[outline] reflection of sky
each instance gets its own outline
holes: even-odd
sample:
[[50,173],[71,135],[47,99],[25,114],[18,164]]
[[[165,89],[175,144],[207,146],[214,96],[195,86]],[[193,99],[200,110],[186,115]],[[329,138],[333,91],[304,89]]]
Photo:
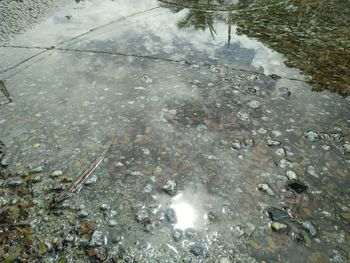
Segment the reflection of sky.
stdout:
[[201,187],[196,188],[192,187],[187,187],[179,194],[172,198],[170,207],[176,212],[177,222],[174,227],[178,229],[184,230],[190,228],[197,229],[201,228],[206,224],[207,220],[207,216],[206,205],[208,205],[210,197],[206,191]]
[[[282,55],[270,49],[254,39],[237,35],[235,26],[233,27],[230,48],[227,47],[227,24],[220,22],[215,23],[214,27],[217,33],[214,39],[208,30],[178,29],[177,22],[187,14],[188,10],[183,10],[175,14],[168,9],[158,9],[151,12],[138,15],[100,29],[81,38],[82,42],[78,43],[79,48],[91,48],[109,50],[120,52],[136,53],[146,55],[159,55],[179,59],[191,59],[195,58],[202,60],[209,58],[217,58],[220,62],[247,69],[263,70],[266,75],[274,73],[279,75],[297,78],[301,78],[296,70],[287,68],[284,64]],[[43,45],[52,45],[87,31],[92,28],[105,24],[122,17],[158,6],[158,2],[154,0],[136,1],[120,0],[112,1],[94,1],[83,1],[78,4],[70,4],[57,13],[51,18],[16,40],[14,44]],[[72,16],[70,20],[66,19],[67,15]]]

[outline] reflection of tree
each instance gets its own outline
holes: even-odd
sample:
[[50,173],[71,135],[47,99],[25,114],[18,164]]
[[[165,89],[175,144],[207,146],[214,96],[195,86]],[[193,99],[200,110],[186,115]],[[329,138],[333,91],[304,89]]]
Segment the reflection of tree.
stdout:
[[213,38],[216,33],[214,26],[215,21],[218,20],[217,14],[209,9],[215,6],[219,6],[225,2],[225,0],[194,0],[190,1],[180,0],[171,0],[171,2],[161,1],[160,0],[161,6],[168,8],[175,13],[179,12],[187,7],[190,7],[187,13],[184,17],[179,20],[177,24],[180,29],[189,28],[199,29],[204,31],[208,28]]
[[[242,0],[237,4],[231,4],[235,1],[225,0],[159,0],[162,7],[167,7],[175,13],[180,11],[187,7],[189,11],[178,23],[179,28],[209,29],[213,37],[216,33],[214,26],[216,21],[228,23],[228,46],[230,45],[232,24],[237,24],[237,33],[256,38],[264,44],[285,55],[287,65],[301,69],[306,74],[310,76],[316,90],[326,89],[344,94],[350,94],[350,80],[349,76],[350,68],[350,0],[287,0],[283,2],[279,0]],[[233,10],[229,13],[217,12],[219,10]],[[259,8],[267,5],[269,8]]]

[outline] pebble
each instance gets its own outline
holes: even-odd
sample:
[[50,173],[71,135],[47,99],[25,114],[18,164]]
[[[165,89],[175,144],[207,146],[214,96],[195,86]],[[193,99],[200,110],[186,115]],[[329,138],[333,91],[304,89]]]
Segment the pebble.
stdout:
[[43,170],[42,166],[37,166],[39,167],[36,167],[32,169],[30,169],[30,173],[41,173]]
[[237,116],[240,120],[245,121],[249,121],[249,117],[248,113],[242,112],[238,112]]
[[175,211],[172,209],[166,209],[165,212],[165,217],[168,223],[173,224],[175,224],[177,221],[177,219]]
[[239,141],[238,140],[234,140],[231,144],[231,148],[236,150],[241,149],[241,145]]
[[94,174],[92,175],[86,179],[87,180],[83,183],[86,185],[90,185],[96,182],[97,180],[97,176]]
[[267,132],[268,131],[264,128],[259,128],[258,131],[259,134],[266,134]]
[[258,188],[258,190],[266,193],[270,195],[271,196],[275,195],[274,194],[273,190],[270,188],[268,184],[260,183],[262,184],[259,184],[257,188]]
[[231,263],[230,259],[226,257],[220,257],[219,261],[217,262],[220,263]]
[[311,237],[315,237],[317,234],[317,230],[315,226],[309,221],[298,221],[302,227]]
[[350,143],[347,143],[343,145],[341,149],[344,155],[349,155],[350,153]]
[[151,220],[148,210],[145,208],[143,208],[139,210],[136,214],[136,220],[141,223],[149,223]]
[[291,170],[287,170],[286,175],[289,180],[296,180],[297,178],[297,176],[295,172]]
[[322,145],[322,148],[326,151],[330,150],[331,147],[327,145]]
[[286,159],[282,159],[281,161],[280,159],[280,167],[283,168],[293,168],[294,166],[292,162]]
[[311,175],[316,178],[319,178],[319,175],[316,173],[315,168],[314,166],[308,166],[307,168],[307,172]]
[[312,142],[317,141],[320,137],[318,133],[314,131],[310,130],[308,132],[307,130],[304,134],[304,137],[310,141]]
[[267,138],[266,140],[267,146],[273,147],[271,146],[278,146],[282,143],[280,141],[271,139],[272,138]]
[[253,108],[251,109],[256,109],[260,107],[260,102],[256,100],[253,100],[247,103],[248,107]]
[[283,148],[278,148],[275,153],[280,156],[281,156],[285,157],[287,154],[286,150]]
[[109,210],[110,208],[111,207],[107,204],[102,204],[100,208],[100,209],[106,211],[104,210]]
[[177,190],[177,182],[175,180],[171,179],[172,180],[168,180],[164,186],[163,184],[162,190],[166,192],[167,193],[172,196],[176,194]]
[[287,228],[287,225],[282,223],[276,222],[272,222],[270,226],[273,231],[278,232],[284,230],[288,229]]
[[59,170],[55,170],[57,171],[52,172],[51,177],[57,177],[63,175],[63,171]]
[[234,236],[236,237],[240,237],[244,235],[244,229],[240,226],[235,226],[232,231],[233,231]]
[[117,225],[117,221],[112,219],[110,220],[109,221],[109,226],[116,226]]
[[175,229],[173,232],[173,235],[172,235],[175,242],[179,242],[181,239],[183,235],[183,231],[179,229]]
[[1,161],[1,165],[4,169],[5,168],[9,166],[9,160],[6,158],[5,158]]
[[195,256],[204,256],[204,250],[202,246],[195,244],[193,244],[189,246],[189,252],[191,253]]
[[6,184],[7,186],[12,187],[17,187],[23,184],[24,182],[24,180],[19,176],[15,176],[17,177],[13,177],[8,180]]
[[102,246],[104,242],[104,240],[103,233],[101,231],[97,230],[93,232],[93,234],[89,243],[91,247],[92,246]]

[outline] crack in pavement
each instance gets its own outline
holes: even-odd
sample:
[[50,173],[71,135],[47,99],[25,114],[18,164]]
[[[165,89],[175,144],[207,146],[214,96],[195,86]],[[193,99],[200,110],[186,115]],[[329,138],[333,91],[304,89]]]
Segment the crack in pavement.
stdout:
[[[13,45],[15,46],[0,46],[4,48],[11,48],[34,49],[42,49],[45,51],[38,54],[40,54],[50,50],[61,51],[74,52],[85,53],[106,54],[110,55],[130,57],[143,58],[147,59],[164,61],[168,62],[185,63],[189,65],[193,65],[197,63],[187,60],[180,60],[168,58],[149,55],[134,54],[126,53],[115,51],[109,51],[90,49],[65,48],[55,47],[43,47],[37,46],[33,47],[27,46]],[[232,66],[223,65],[219,67],[224,67],[228,69],[240,71],[249,73],[266,75],[260,72],[241,68],[237,68]],[[294,78],[290,78],[281,76],[282,79],[305,82],[305,80],[301,79]],[[204,66],[210,67],[215,65],[208,63],[203,63]],[[13,75],[9,77],[10,79]]]

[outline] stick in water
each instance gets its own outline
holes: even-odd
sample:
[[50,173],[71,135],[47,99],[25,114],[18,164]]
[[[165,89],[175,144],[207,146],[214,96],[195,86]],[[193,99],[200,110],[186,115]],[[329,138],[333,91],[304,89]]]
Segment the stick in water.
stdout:
[[53,198],[53,199],[50,205],[51,208],[55,208],[63,201],[70,197],[71,194],[76,191],[81,184],[87,179],[103,160],[105,157],[108,151],[115,140],[116,139],[113,139],[107,143],[103,151],[100,156],[98,156],[82,174],[74,181],[72,183],[68,188],[57,196]]

